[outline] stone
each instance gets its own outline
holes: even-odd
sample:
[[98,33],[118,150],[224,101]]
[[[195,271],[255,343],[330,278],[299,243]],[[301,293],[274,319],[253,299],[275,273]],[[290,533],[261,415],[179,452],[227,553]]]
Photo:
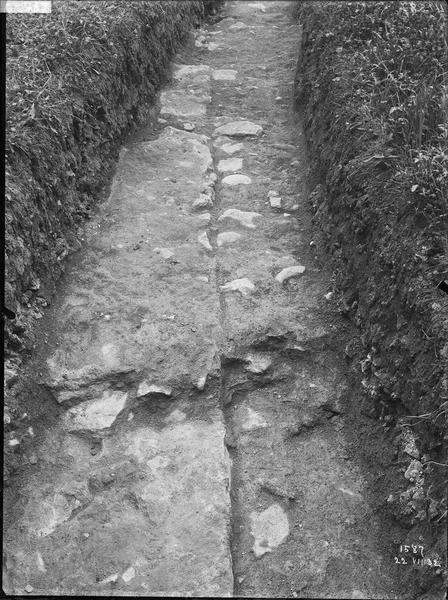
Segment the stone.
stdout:
[[204,116],[206,113],[206,106],[211,100],[211,96],[203,94],[202,96],[190,94],[187,91],[175,89],[169,89],[162,92],[160,97],[161,107],[161,115],[165,116],[170,115],[177,117],[195,117]]
[[160,255],[162,258],[167,259],[171,258],[174,256],[174,252],[171,250],[167,248],[161,248],[157,247],[153,249],[153,251]]
[[251,184],[251,180],[248,176],[241,174],[232,174],[234,175],[229,175],[223,178],[222,183],[225,185],[233,186],[240,185],[246,185]]
[[231,81],[235,80],[237,74],[237,70],[227,69],[220,69],[222,70],[217,70],[213,71],[212,75],[212,79],[216,81]]
[[125,407],[128,394],[117,390],[106,390],[100,399],[96,399],[85,402],[69,409],[63,419],[64,428],[70,431],[86,430],[89,431],[99,431],[110,428]]
[[272,360],[270,356],[262,353],[249,353],[244,359],[246,363],[249,363],[245,366],[245,370],[253,373],[260,374],[265,372],[272,365]]
[[185,131],[193,131],[195,129],[195,125],[191,123],[188,122],[183,124],[183,127]]
[[230,155],[243,149],[245,144],[241,143],[232,144],[230,143],[226,143],[221,146],[221,148],[226,154],[230,154]]
[[26,585],[25,590],[28,594],[29,593],[33,592],[34,589],[33,586],[29,585]]
[[115,573],[111,575],[99,582],[100,585],[104,585],[110,583],[114,583],[118,581],[118,573]]
[[231,292],[236,291],[240,293],[244,297],[249,296],[255,289],[254,284],[247,278],[240,278],[242,279],[237,279],[227,283],[223,286],[220,287],[223,292]]
[[137,397],[142,397],[146,396],[150,394],[161,394],[167,396],[171,396],[173,390],[169,387],[163,386],[159,386],[154,384],[150,384],[145,380],[139,384],[137,393]]
[[328,292],[328,293],[324,295],[324,297],[326,301],[330,301],[333,297],[333,295],[334,295],[332,291]]
[[135,571],[134,567],[131,566],[122,574],[122,578],[125,583],[127,583],[132,580],[135,576]]
[[216,128],[214,132],[213,136],[226,135],[232,137],[258,136],[262,134],[263,128],[259,125],[247,120],[240,121],[235,121],[228,123],[222,125]]
[[263,215],[255,212],[243,211],[236,209],[227,209],[218,219],[219,223],[227,219],[235,220],[243,226],[252,229],[257,228],[253,220]]
[[423,466],[421,462],[417,460],[412,460],[404,475],[405,478],[412,482],[414,482],[420,478],[423,470]]
[[289,534],[289,524],[287,516],[279,504],[273,504],[267,509],[259,513],[254,511],[250,514],[251,522],[251,532],[254,538],[253,552],[258,559],[268,552],[272,552],[276,548],[286,539]]
[[164,422],[168,424],[174,424],[184,422],[186,419],[186,414],[178,409],[175,409],[173,412],[164,419]]
[[281,197],[277,196],[270,196],[269,198],[269,202],[271,207],[276,209],[280,209],[282,208]]
[[420,459],[420,453],[417,447],[416,443],[416,439],[414,434],[411,429],[405,428],[402,432],[402,437],[404,444],[403,451],[410,456],[415,459]]
[[241,22],[236,22],[229,27],[229,30],[237,31],[240,30],[247,29],[248,27],[245,23]]
[[195,83],[200,83],[208,81],[210,77],[211,71],[211,67],[206,65],[174,65],[173,79],[177,81],[185,81],[188,83],[194,82]]
[[293,266],[284,268],[281,272],[276,275],[275,279],[281,284],[293,277],[296,277],[303,274],[305,271],[305,267],[300,265],[296,265],[298,266]]
[[260,414],[255,411],[248,406],[246,409],[246,415],[242,423],[242,430],[247,431],[253,431],[251,430],[267,427],[267,423]]
[[194,384],[197,390],[202,391],[205,387],[206,382],[207,378],[207,375],[203,375],[198,378],[198,379]]
[[208,238],[207,232],[204,232],[198,236],[198,241],[206,250],[211,251],[213,250]]
[[241,170],[243,166],[243,159],[239,158],[232,158],[230,159],[224,159],[219,161],[217,167],[218,171],[222,172],[233,172]]
[[193,202],[192,207],[193,209],[197,210],[205,208],[211,208],[213,205],[213,196],[212,191],[205,193],[201,193],[199,197]]
[[213,51],[219,48],[219,44],[218,44],[214,42],[210,42],[205,46],[209,49],[207,50]]
[[220,247],[229,245],[234,243],[241,239],[243,236],[240,234],[236,232],[230,231],[224,231],[226,232],[219,233],[217,237],[217,246]]

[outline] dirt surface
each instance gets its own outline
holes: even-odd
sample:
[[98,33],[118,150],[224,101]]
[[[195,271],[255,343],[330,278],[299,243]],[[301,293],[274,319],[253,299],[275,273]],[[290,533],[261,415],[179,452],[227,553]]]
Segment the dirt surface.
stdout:
[[396,456],[385,431],[377,430],[353,407],[361,404],[357,379],[348,373],[344,350],[354,333],[337,314],[329,296],[331,275],[317,255],[307,205],[307,163],[301,126],[294,118],[292,99],[299,33],[290,2],[228,2],[221,15],[176,57],[171,83],[161,92],[159,126],[141,130],[122,150],[110,197],[88,227],[85,245],[68,270],[55,303],[42,321],[41,344],[29,366],[21,400],[33,429],[17,447],[24,465],[6,495],[5,580],[8,593],[46,594],[252,596],[327,598],[411,598],[417,566],[397,564],[400,543],[425,545],[424,530],[418,540],[406,540],[407,530],[386,516],[386,488],[379,480]]

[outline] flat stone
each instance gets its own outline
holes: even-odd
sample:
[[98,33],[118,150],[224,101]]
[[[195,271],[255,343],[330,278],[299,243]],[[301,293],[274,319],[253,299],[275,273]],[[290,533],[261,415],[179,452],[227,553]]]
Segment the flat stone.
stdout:
[[245,227],[252,229],[257,228],[253,220],[262,216],[262,215],[258,213],[254,212],[242,211],[238,209],[227,209],[218,219],[219,222],[223,221],[227,219],[235,220]]
[[267,509],[259,513],[254,511],[250,514],[251,522],[251,532],[254,538],[253,552],[257,558],[261,557],[268,552],[272,552],[276,548],[286,539],[289,534],[289,524],[287,516],[279,504],[273,504]]
[[241,426],[242,430],[246,431],[250,431],[262,428],[267,427],[268,423],[265,421],[261,415],[249,407],[246,407],[246,414]]
[[241,143],[232,144],[230,143],[226,143],[221,146],[221,148],[225,153],[230,155],[235,153],[243,149],[245,144]]
[[219,44],[218,44],[214,42],[209,42],[206,46],[210,51],[214,51],[220,47]]
[[193,131],[195,129],[195,125],[191,123],[187,122],[183,124],[183,127],[185,131]]
[[281,197],[277,196],[270,196],[269,198],[269,202],[271,207],[276,209],[280,209],[282,208]]
[[169,89],[162,92],[160,97],[161,109],[160,114],[165,116],[170,115],[177,117],[198,117],[206,114],[206,105],[210,103],[212,97],[206,94],[202,95],[194,95],[187,92],[187,91],[175,89]]
[[125,583],[127,583],[132,580],[135,576],[136,575],[134,567],[130,566],[122,575],[122,578]]
[[209,79],[212,71],[211,67],[207,65],[174,65],[173,78],[174,80],[181,81],[200,83],[205,82]]
[[298,265],[284,268],[281,272],[277,274],[275,278],[278,282],[282,284],[289,279],[293,277],[296,277],[303,274],[306,270],[304,266]]
[[248,27],[245,23],[241,22],[236,22],[229,27],[229,30],[240,30],[247,29]]
[[270,356],[262,353],[257,353],[249,353],[244,359],[246,363],[245,370],[253,373],[260,374],[265,372],[272,364],[272,360]]
[[168,259],[174,256],[175,253],[171,250],[167,248],[161,248],[157,247],[152,250],[161,256],[165,259]]
[[221,173],[226,172],[235,172],[241,170],[243,166],[243,159],[239,158],[232,158],[230,159],[224,159],[219,161],[217,167]]
[[240,278],[242,279],[237,279],[227,283],[223,286],[220,287],[223,292],[231,292],[236,291],[240,293],[244,297],[249,296],[255,289],[254,284],[247,278]]
[[241,174],[232,174],[234,175],[229,175],[223,178],[222,183],[225,185],[233,186],[240,185],[246,185],[251,184],[251,180],[248,176]]
[[211,251],[213,250],[208,238],[207,232],[204,232],[198,236],[198,241],[206,250]]
[[203,375],[201,375],[194,384],[195,387],[200,391],[202,391],[205,387],[206,382],[207,378],[207,374]]
[[64,427],[71,431],[81,430],[98,431],[106,429],[112,426],[118,416],[125,406],[128,394],[118,391],[111,391],[109,390],[104,392],[100,399],[91,400],[71,408],[67,412],[64,416],[63,421]]
[[226,246],[232,244],[236,242],[242,238],[242,235],[236,232],[230,231],[224,231],[226,232],[219,233],[217,237],[217,246],[219,247]]
[[224,135],[232,137],[258,136],[262,134],[263,128],[259,125],[247,120],[243,120],[241,121],[236,121],[224,124],[216,128],[213,135],[215,136]]
[[178,409],[175,409],[173,412],[164,419],[164,422],[168,424],[174,424],[184,422],[186,419],[186,414]]
[[212,75],[212,79],[216,81],[234,81],[237,75],[237,71],[236,70],[228,69],[223,69],[221,70],[217,70],[213,71]]
[[168,396],[171,396],[173,390],[169,387],[151,384],[145,380],[139,384],[137,393],[137,397],[142,397],[146,396],[150,394],[160,394]]

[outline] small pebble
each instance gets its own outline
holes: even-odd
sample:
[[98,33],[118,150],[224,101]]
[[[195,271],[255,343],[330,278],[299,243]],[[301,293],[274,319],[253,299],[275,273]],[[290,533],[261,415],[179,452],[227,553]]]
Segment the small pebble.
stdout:
[[184,130],[187,131],[193,131],[195,129],[195,125],[191,123],[184,123],[183,126]]
[[27,593],[31,593],[34,589],[31,585],[27,585],[25,588],[25,590]]
[[328,292],[328,293],[324,295],[324,298],[328,301],[330,301],[331,300],[333,296],[333,292]]

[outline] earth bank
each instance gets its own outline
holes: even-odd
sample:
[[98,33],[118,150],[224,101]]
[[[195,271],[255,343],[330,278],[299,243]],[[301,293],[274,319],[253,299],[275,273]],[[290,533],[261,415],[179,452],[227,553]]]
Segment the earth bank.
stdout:
[[[412,530],[429,529],[435,545],[445,554],[446,532],[448,345],[448,296],[436,286],[447,277],[447,204],[448,158],[446,154],[447,110],[442,72],[446,71],[446,8],[439,3],[341,3],[301,2],[297,14],[303,34],[295,86],[295,104],[302,116],[314,170],[310,178],[314,186],[310,197],[314,218],[322,233],[322,242],[332,256],[340,311],[351,318],[361,330],[360,342],[346,349],[365,391],[364,410],[381,421],[403,451],[404,464],[396,481],[390,480],[389,510]],[[429,572],[422,575],[422,586],[443,589],[443,580],[434,581]],[[406,474],[411,463],[417,465],[419,477],[411,483]],[[354,17],[358,28],[352,30]]]

